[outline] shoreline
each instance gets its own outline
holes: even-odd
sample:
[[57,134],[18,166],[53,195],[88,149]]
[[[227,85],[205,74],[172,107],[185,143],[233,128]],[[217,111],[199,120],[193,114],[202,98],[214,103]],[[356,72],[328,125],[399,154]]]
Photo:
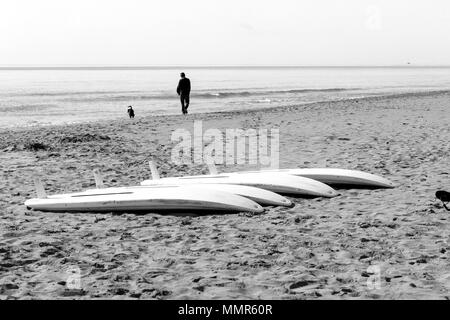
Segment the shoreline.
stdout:
[[[327,104],[358,101],[365,102],[384,100],[399,99],[410,97],[421,97],[445,95],[450,94],[450,89],[444,90],[419,91],[403,93],[387,94],[386,95],[350,98],[346,98],[331,100],[308,102],[300,104],[249,109],[240,109],[228,111],[217,111],[194,113],[188,115],[189,118],[208,117],[215,115],[243,115],[265,111],[269,113],[283,110],[290,111],[295,111],[303,107],[323,106]],[[71,122],[60,124],[51,124],[45,125],[39,124],[35,125],[6,128],[0,128],[0,134],[11,131],[18,132],[32,130],[38,130],[44,128],[55,129],[68,126],[88,125],[95,124],[116,123],[118,124],[125,121],[131,121],[123,118],[103,119],[81,122]],[[144,116],[140,118],[137,118],[133,121],[147,121],[156,120],[161,118],[178,120],[182,115],[178,114],[165,114],[167,115]]]

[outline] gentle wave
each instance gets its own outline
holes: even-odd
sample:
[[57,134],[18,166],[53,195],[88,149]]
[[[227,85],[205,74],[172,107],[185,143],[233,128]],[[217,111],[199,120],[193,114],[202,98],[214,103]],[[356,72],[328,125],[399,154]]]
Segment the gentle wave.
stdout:
[[116,94],[139,93],[139,91],[65,91],[63,92],[40,92],[26,93],[18,95],[19,96],[41,97],[51,97],[66,96],[87,95],[99,95],[104,94],[102,95],[109,94],[113,95]]
[[57,105],[51,104],[32,104],[28,105],[10,106],[6,106],[4,107],[0,106],[0,112],[22,112],[37,111],[41,111],[47,109],[53,108],[57,108]]
[[225,97],[223,98],[231,97],[252,96],[256,95],[290,94],[303,93],[322,92],[326,93],[327,92],[338,92],[352,90],[357,90],[357,88],[321,88],[323,89],[315,88],[311,88],[307,89],[302,89],[280,90],[272,90],[250,91],[239,91],[221,92],[198,94],[193,96],[197,96],[206,98],[210,97],[215,98]]
[[[357,88],[325,88],[323,89],[303,89],[281,90],[239,91],[228,91],[206,92],[192,92],[191,97],[206,99],[212,99],[241,98],[256,96],[293,94],[314,93],[324,93],[348,91],[353,90],[357,90]],[[75,93],[69,95],[76,97],[65,98],[65,100],[85,102],[88,101],[114,101],[147,100],[171,100],[177,98],[177,94],[165,92],[161,94],[136,94],[136,92],[122,92],[121,94],[100,92],[92,92],[90,93],[83,93],[81,97],[77,97]],[[60,96],[67,96],[70,94],[63,94]]]

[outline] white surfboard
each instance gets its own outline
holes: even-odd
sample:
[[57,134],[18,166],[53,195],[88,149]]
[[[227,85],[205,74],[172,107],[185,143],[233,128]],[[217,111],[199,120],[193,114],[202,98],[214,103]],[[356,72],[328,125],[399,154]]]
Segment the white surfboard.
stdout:
[[264,189],[242,185],[222,184],[208,184],[207,187],[216,190],[223,191],[239,195],[247,198],[252,200],[261,205],[272,206],[284,206],[289,207],[294,204],[288,199],[274,192]]
[[253,201],[244,197],[230,193],[202,187],[184,186],[153,186],[155,187],[138,188],[132,187],[97,189],[79,193],[56,195],[43,198],[26,200],[25,205],[29,208],[40,211],[63,212],[121,212],[128,211],[132,212],[137,211],[203,211],[208,210],[242,212],[253,212],[258,213],[264,210],[260,205]]
[[[289,207],[293,205],[290,200],[276,193],[264,189],[242,185],[214,184],[210,184],[206,185],[202,184],[200,185],[192,185],[193,188],[197,187],[204,188],[231,193],[247,198],[261,205],[272,206],[285,206]],[[131,187],[115,187],[104,189],[108,192],[112,192],[116,193],[124,191],[128,191],[134,189],[154,188],[156,186],[133,186]],[[55,199],[75,195],[97,194],[99,189],[89,189],[82,192],[71,194],[63,194],[48,196],[48,198]],[[169,186],[176,186],[174,185],[166,185]]]
[[331,185],[349,185],[384,188],[394,188],[395,184],[387,179],[376,175],[356,170],[352,170],[331,168],[301,168],[297,169],[283,169],[273,170],[251,171],[245,171],[237,174],[246,174],[250,172],[254,173],[259,172],[276,172],[309,178]]
[[273,192],[285,194],[292,194],[308,196],[329,197],[334,197],[339,194],[328,185],[312,179],[290,175],[282,173],[270,172],[256,172],[258,173],[226,174],[189,176],[164,178],[156,180],[144,180],[140,185],[161,185],[212,184],[222,184],[241,185],[254,187],[268,190]]

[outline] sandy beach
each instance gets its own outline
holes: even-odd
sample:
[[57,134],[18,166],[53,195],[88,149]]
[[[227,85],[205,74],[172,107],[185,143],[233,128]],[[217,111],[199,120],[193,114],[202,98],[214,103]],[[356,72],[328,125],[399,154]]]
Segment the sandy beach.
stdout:
[[[99,122],[0,131],[0,167],[1,177],[0,200],[0,299],[93,299],[365,299],[450,299],[450,215],[434,197],[436,190],[450,190],[449,142],[450,138],[450,92],[425,93],[329,102],[251,111],[240,111],[182,116],[162,116]],[[150,177],[149,158],[156,159],[163,176],[207,173],[207,166],[178,166],[171,163],[171,132],[179,127],[192,130],[193,120],[203,120],[204,128],[280,128],[280,168],[333,167],[367,171],[388,178],[399,186],[394,189],[340,189],[341,196],[331,199],[290,198],[296,203],[294,208],[268,208],[262,215],[240,214],[190,216],[115,214],[73,214],[33,212],[26,209],[22,202],[35,195],[32,177],[39,170],[48,194],[82,190],[94,186],[92,169],[98,168],[105,174],[105,183],[110,186],[134,185]],[[81,281],[78,288],[68,286],[68,279],[79,272]],[[221,171],[234,171],[250,167],[220,166]]]

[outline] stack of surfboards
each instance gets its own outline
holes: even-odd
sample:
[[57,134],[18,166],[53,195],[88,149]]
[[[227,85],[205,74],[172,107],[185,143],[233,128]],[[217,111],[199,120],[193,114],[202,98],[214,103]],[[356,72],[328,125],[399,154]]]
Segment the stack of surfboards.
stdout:
[[253,212],[258,213],[264,210],[262,206],[293,206],[292,202],[280,194],[307,197],[334,197],[339,194],[330,186],[353,186],[377,188],[391,188],[395,185],[387,179],[368,173],[352,170],[324,168],[320,169],[290,169],[255,171],[228,173],[219,174],[214,169],[207,175],[160,178],[156,166],[151,161],[152,179],[143,181],[140,186],[105,188],[99,170],[94,170],[97,188],[76,193],[47,196],[39,180],[35,180],[38,198],[28,200],[24,203],[30,209],[55,212],[175,212],[183,211],[234,212]]
[[135,187],[111,188],[87,190],[83,192],[50,196],[43,198],[33,199],[26,201],[25,205],[36,210],[58,212],[116,212],[161,211],[176,212],[181,210],[186,211],[210,210],[225,211],[235,211],[262,212],[263,208],[255,202],[247,198],[235,194],[197,186],[187,186],[167,185],[165,186]]

